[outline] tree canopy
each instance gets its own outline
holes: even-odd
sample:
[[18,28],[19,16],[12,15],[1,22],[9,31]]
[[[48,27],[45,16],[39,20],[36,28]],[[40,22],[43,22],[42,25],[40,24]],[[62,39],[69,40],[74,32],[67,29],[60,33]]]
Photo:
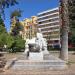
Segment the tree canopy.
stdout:
[[0,15],[0,47],[1,47],[5,46],[3,45],[7,43],[6,42],[7,32],[3,21]]
[[71,39],[71,43],[74,44],[74,48],[75,46],[75,0],[69,0],[69,4],[68,8],[69,12],[69,23],[70,31],[71,35],[70,35],[69,39]]
[[19,9],[14,10],[11,14],[10,17],[11,18],[15,17],[13,16],[17,17],[21,17],[21,12],[23,12]]
[[10,7],[8,6],[12,6],[19,3],[18,2],[17,0],[0,0],[0,13],[3,17],[5,14],[4,13],[4,9]]
[[[19,21],[19,17],[21,17],[22,10],[21,12],[20,8],[19,10],[15,10],[11,13],[10,17],[11,21],[11,28],[13,25],[15,19],[15,25],[12,29],[11,34],[14,36],[19,35],[19,30],[20,32],[23,28],[20,22]],[[14,19],[14,17],[15,17],[15,18]]]

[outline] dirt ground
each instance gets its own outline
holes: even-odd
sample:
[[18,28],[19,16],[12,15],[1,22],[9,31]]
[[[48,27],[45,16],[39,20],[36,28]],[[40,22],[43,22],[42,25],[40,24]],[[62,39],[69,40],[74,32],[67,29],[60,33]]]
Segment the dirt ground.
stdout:
[[[0,72],[0,75],[75,75],[75,54],[71,53],[69,53],[69,59],[68,68],[67,68],[63,70],[34,70],[36,71],[32,70],[26,71],[27,70],[23,71],[25,70],[18,71],[14,71],[10,70],[10,69],[3,72]],[[15,57],[19,57],[22,53],[11,53],[9,54],[5,54],[4,56],[6,59],[7,60],[11,59]],[[50,53],[53,54],[53,55],[58,57],[59,55],[59,53]]]

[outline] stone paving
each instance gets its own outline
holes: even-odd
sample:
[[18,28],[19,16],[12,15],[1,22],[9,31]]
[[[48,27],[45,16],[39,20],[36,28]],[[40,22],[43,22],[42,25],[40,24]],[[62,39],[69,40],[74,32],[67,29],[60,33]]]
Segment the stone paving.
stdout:
[[60,71],[56,70],[45,70],[47,69],[39,70],[41,69],[37,70],[17,70],[19,71],[16,70],[14,71],[10,69],[5,71],[6,72],[1,72],[0,75],[75,75],[75,64],[73,64],[75,63],[71,64],[68,66],[69,67],[63,70],[58,70]]
[[[69,56],[69,61],[72,62],[68,64],[68,68],[63,70],[58,70],[60,71],[56,70],[44,70],[46,69],[40,70],[41,69],[37,70],[25,70],[15,71],[17,70],[13,71],[11,69],[4,71],[6,72],[1,72],[0,70],[0,75],[75,75],[75,55],[71,54]],[[55,55],[55,54],[54,53],[54,55]],[[9,56],[10,56],[10,55],[9,54]]]
[[32,71],[34,70],[24,71],[12,71],[10,70],[3,73],[0,73],[0,75],[75,75],[75,72],[73,72],[69,70],[57,71],[45,70],[39,70],[35,71],[37,70]]

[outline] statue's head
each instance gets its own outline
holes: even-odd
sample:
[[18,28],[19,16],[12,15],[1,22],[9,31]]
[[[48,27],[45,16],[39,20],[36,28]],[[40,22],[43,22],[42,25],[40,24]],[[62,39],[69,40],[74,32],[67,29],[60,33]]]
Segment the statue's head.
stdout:
[[38,38],[36,39],[40,39],[44,37],[43,36],[41,32],[41,29],[39,27],[36,37]]
[[37,32],[40,33],[41,33],[41,29],[39,27]]

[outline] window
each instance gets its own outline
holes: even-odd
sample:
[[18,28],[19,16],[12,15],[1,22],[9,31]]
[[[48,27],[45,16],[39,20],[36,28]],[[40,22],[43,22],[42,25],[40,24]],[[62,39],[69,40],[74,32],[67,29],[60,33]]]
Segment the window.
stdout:
[[39,22],[40,25],[42,22]]

